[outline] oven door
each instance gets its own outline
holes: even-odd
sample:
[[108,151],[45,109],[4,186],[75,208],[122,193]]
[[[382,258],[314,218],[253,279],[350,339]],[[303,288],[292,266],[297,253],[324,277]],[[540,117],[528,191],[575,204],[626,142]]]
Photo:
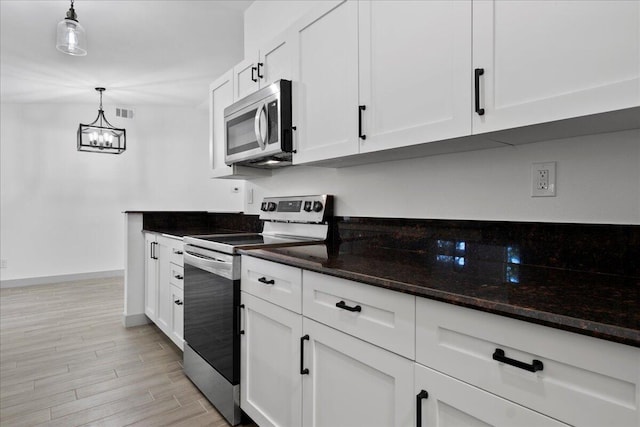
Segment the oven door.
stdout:
[[186,245],[184,256],[184,338],[186,343],[212,367],[233,385],[239,384],[239,353],[240,349],[239,328],[237,312],[240,299],[240,286],[239,273],[239,256],[213,253],[208,254],[205,250],[196,251]]

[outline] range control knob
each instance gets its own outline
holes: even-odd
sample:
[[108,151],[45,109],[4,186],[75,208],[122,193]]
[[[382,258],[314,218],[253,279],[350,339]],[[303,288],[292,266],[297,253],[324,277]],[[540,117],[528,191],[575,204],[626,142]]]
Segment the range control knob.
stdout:
[[261,211],[265,211],[266,213],[267,209],[267,204],[266,202],[262,202],[260,207]]
[[314,201],[316,202],[313,202],[313,210],[314,212],[318,212],[322,211],[323,207],[323,206],[322,202],[318,201]]
[[305,201],[304,204],[303,210],[307,212],[311,212],[312,210],[312,202],[310,201]]
[[267,211],[271,212],[275,211],[277,206],[275,202],[268,202],[267,205]]

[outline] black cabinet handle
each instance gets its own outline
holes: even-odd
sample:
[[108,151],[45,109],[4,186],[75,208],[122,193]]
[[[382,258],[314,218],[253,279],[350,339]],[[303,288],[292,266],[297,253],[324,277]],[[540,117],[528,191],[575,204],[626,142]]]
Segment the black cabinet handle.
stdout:
[[265,76],[261,74],[261,68],[264,64],[260,62],[257,65],[257,76],[259,79],[263,79],[264,77]]
[[174,248],[173,252],[174,254],[181,255],[183,254],[183,251],[179,250],[175,250]]
[[251,67],[251,79],[253,82],[257,82],[258,81],[255,76],[255,71],[256,73],[257,69],[256,67]]
[[336,302],[336,307],[352,312],[361,312],[362,308],[360,305],[356,305],[355,307],[351,307],[347,305],[346,305],[345,301],[341,301],[337,303]]
[[175,300],[174,303],[177,305],[183,305],[183,301],[179,300]]
[[497,348],[493,354],[493,359],[497,361],[511,365],[531,372],[535,372],[543,370],[544,366],[541,360],[533,359],[531,364],[530,364],[506,357],[503,349]]
[[174,275],[174,279],[175,278],[179,280],[183,280],[183,276],[178,274],[179,275]]
[[242,310],[246,307],[245,306],[244,304],[240,304],[238,307],[237,313],[238,319],[237,317],[238,327],[238,334],[241,335],[245,334],[245,332],[242,328],[241,321],[242,320],[241,311]]
[[416,427],[422,427],[422,409],[421,400],[424,399],[428,398],[429,395],[427,391],[423,390],[421,390],[416,396]]
[[474,83],[475,91],[475,111],[478,115],[482,116],[485,112],[485,108],[480,108],[480,78],[484,73],[484,68],[477,68],[474,70],[475,80],[474,78],[475,84]]
[[310,339],[309,335],[308,334],[303,336],[300,339],[300,374],[303,375],[307,375],[309,374],[309,370],[308,368],[304,368],[304,341]]
[[363,140],[366,140],[366,135],[363,134],[362,129],[362,112],[366,110],[366,106],[364,105],[360,105],[359,108],[359,138]]
[[266,279],[266,277],[261,277],[257,280],[260,282],[266,285],[274,285],[275,283],[275,281],[273,279],[269,280]]

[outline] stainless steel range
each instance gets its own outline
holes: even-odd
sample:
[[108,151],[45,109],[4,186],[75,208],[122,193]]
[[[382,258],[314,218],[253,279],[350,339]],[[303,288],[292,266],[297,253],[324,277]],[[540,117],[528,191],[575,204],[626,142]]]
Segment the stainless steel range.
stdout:
[[333,197],[326,195],[278,197],[265,198],[261,206],[260,219],[264,221],[263,233],[251,233],[190,236],[184,238],[184,370],[187,375],[227,420],[232,426],[240,423],[242,414],[239,407],[240,341],[239,317],[240,303],[240,257],[237,250],[270,247],[306,245],[325,241],[329,237],[330,220],[333,209]]

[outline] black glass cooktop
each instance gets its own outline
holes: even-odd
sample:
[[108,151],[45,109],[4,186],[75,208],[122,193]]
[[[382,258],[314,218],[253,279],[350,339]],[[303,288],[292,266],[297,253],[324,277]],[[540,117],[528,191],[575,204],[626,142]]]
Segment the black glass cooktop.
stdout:
[[204,237],[199,236],[196,238],[203,240],[236,246],[245,245],[263,244],[264,240],[263,236],[259,234],[253,234],[251,235],[228,235],[208,236]]

